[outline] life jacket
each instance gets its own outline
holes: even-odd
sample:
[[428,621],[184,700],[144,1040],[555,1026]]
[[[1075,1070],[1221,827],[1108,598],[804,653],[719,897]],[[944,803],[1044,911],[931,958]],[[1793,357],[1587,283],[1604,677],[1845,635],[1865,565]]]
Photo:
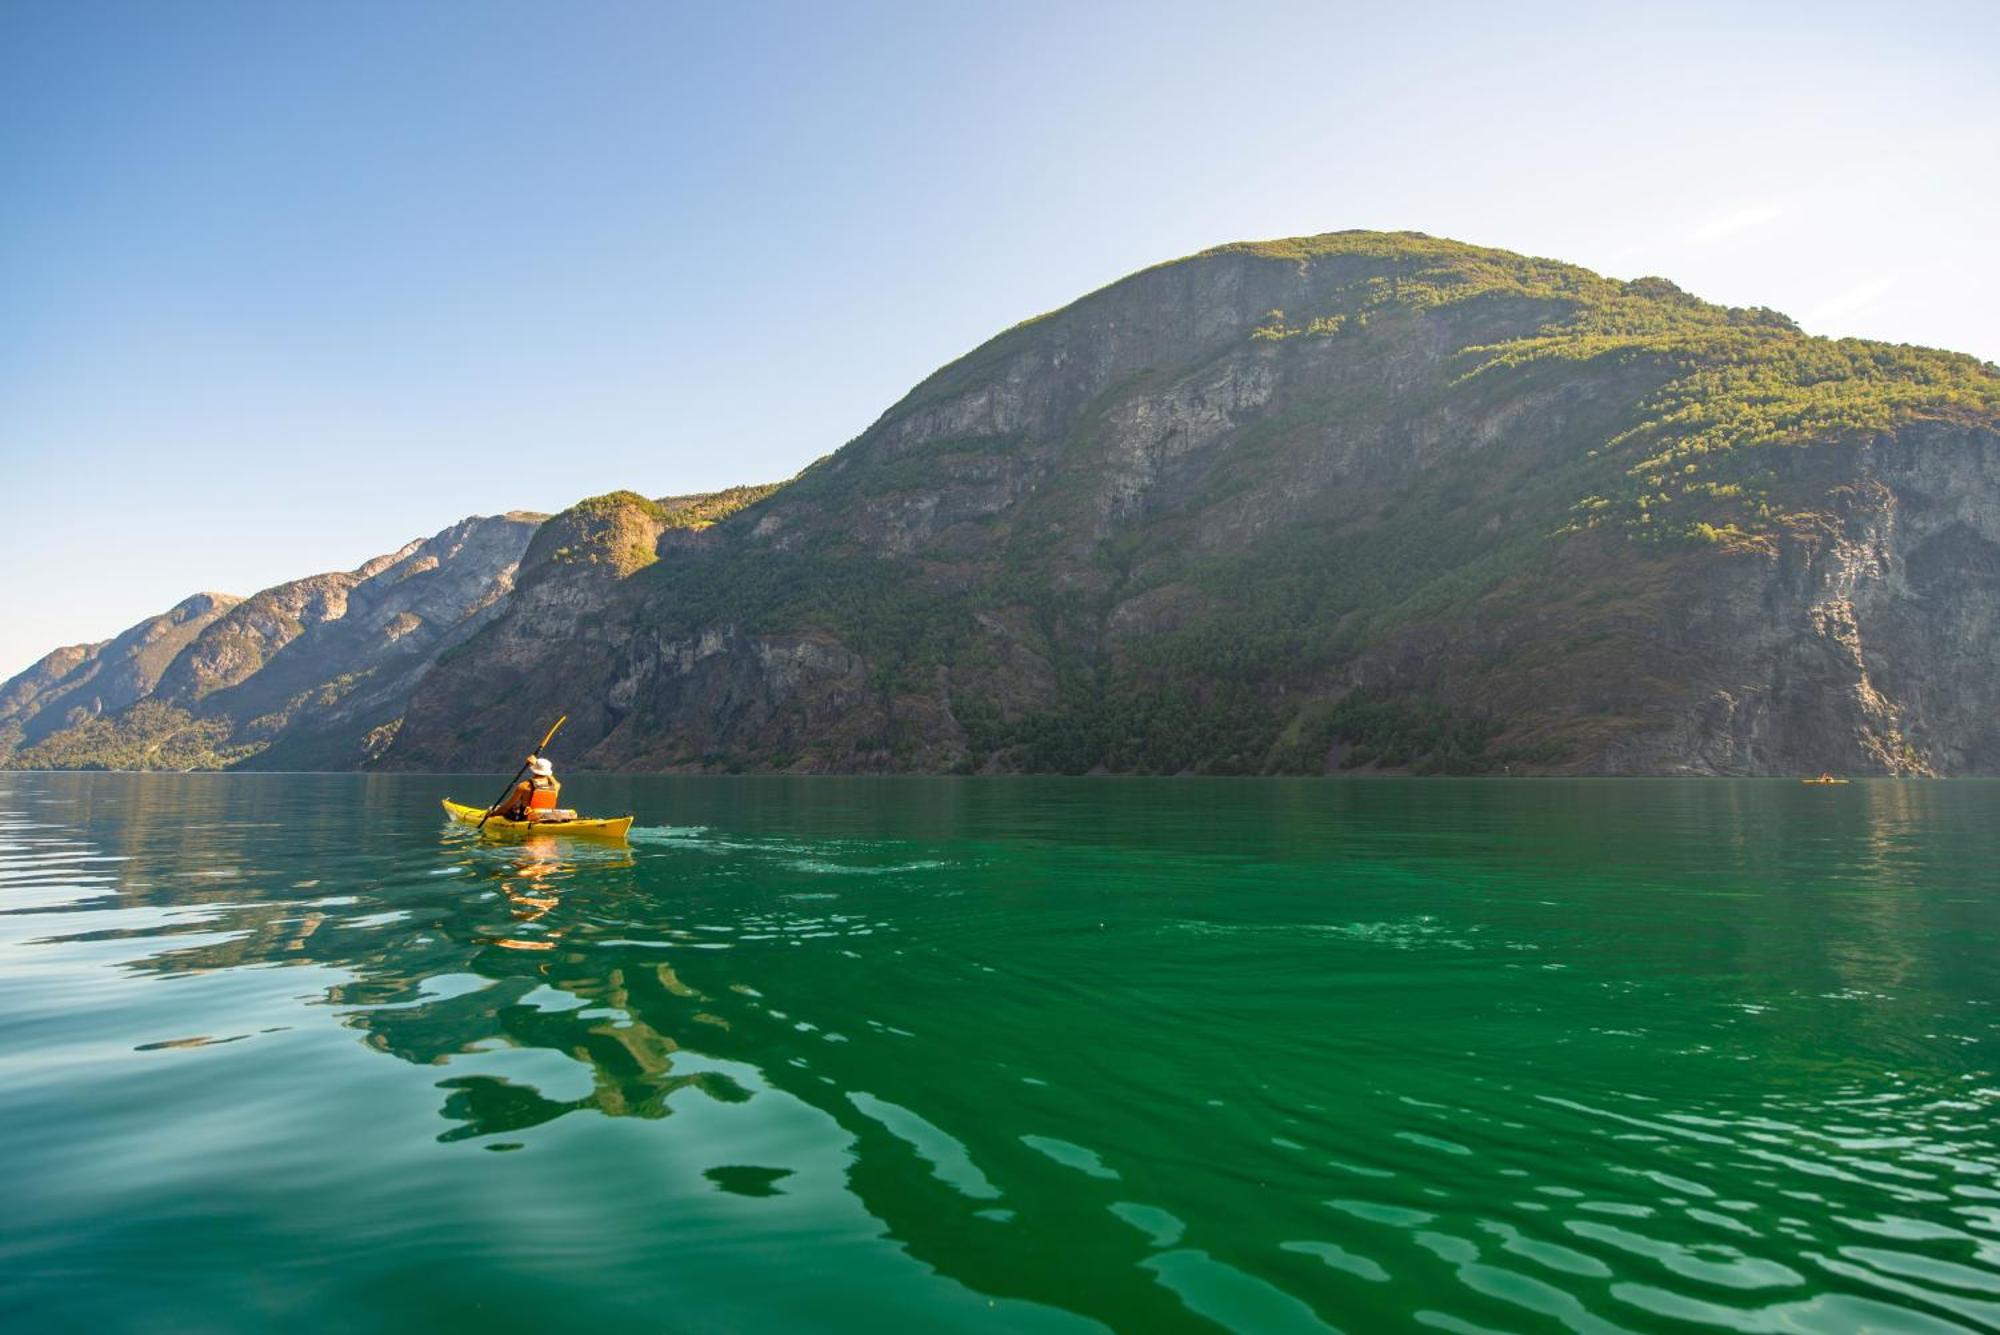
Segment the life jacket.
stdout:
[[530,778],[531,791],[527,808],[532,811],[540,811],[553,810],[557,808],[560,783],[554,777],[537,775]]

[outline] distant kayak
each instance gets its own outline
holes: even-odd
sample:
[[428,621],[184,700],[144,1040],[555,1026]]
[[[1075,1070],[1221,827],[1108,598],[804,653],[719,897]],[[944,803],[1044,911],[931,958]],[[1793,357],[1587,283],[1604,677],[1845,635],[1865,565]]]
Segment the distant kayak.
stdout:
[[[615,818],[579,819],[563,821],[519,821],[498,817],[485,820],[484,831],[514,834],[561,835],[624,840],[634,818],[630,815]],[[447,798],[441,802],[449,817],[470,825],[479,825],[487,809],[454,802]]]
[[1841,778],[1807,778],[1800,780],[1801,783],[1812,786],[1841,785],[1849,783],[1849,779]]

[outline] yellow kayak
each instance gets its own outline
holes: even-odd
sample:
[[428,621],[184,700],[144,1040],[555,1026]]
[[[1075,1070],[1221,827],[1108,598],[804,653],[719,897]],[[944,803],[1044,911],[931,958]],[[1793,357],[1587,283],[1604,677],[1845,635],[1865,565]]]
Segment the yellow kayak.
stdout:
[[[590,837],[623,841],[633,820],[632,815],[614,818],[582,819],[563,821],[518,821],[497,817],[485,820],[484,831],[510,834],[556,835]],[[452,818],[470,825],[478,825],[487,809],[458,803],[443,798],[444,811]]]
[[1849,783],[1849,780],[1842,778],[1807,778],[1799,781],[1804,784],[1813,786],[1832,785],[1843,785]]

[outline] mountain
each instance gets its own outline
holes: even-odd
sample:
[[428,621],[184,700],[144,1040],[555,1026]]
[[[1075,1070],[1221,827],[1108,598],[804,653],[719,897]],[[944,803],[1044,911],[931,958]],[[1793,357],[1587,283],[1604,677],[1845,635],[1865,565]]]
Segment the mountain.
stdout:
[[106,644],[61,650],[0,689],[0,764],[509,769],[553,717],[568,713],[561,758],[572,768],[967,772],[1320,773],[1332,771],[1975,774],[2000,766],[2000,369],[1949,351],[1807,336],[1781,313],[1709,305],[1659,277],[1620,282],[1566,264],[1409,233],[1346,232],[1219,248],[1144,271],[1005,332],[922,382],[859,437],[783,485],[653,501],[630,491],[592,498],[556,516],[472,520],[362,567],[230,600],[207,594]]
[[861,436],[787,484],[702,527],[628,492],[579,504],[536,533],[505,606],[422,676],[380,764],[404,768],[505,767],[546,720],[566,711],[568,763],[598,768],[1283,773],[1381,767],[1436,771],[1989,773],[2000,758],[2000,371],[1961,354],[1805,335],[1776,311],[1712,306],[1655,277],[1622,283],[1564,264],[1412,234],[1351,232],[1217,249],[1142,272],[1002,334],[917,386]]
[[168,665],[198,634],[241,601],[227,594],[203,593],[191,596],[163,614],[144,620],[111,640],[57,649],[0,687],[0,756],[37,743],[61,728],[124,709],[150,693]]
[[387,745],[414,684],[437,655],[475,632],[499,608],[541,515],[474,517],[349,571],[317,575],[264,590],[247,599],[202,594],[104,644],[58,651],[0,688],[0,762],[22,768],[353,768]]

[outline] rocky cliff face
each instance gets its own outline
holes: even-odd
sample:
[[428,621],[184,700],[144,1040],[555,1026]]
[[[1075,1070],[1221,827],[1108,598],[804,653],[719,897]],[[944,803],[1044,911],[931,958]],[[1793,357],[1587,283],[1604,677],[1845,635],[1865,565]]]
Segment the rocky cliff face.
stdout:
[[651,527],[639,507],[607,497],[561,519],[566,531],[630,558],[564,566],[539,539],[505,611],[420,684],[386,763],[407,766],[502,765],[540,718],[567,710],[574,761],[602,767],[1317,772],[1341,766],[1625,772],[1988,772],[2000,767],[1987,675],[2000,590],[2000,374],[1954,354],[1807,338],[1775,312],[1710,307],[1658,278],[1620,284],[1572,267],[1413,235],[1347,234],[1220,250],[1142,273],[1002,336],[924,382],[861,437],[769,496],[697,535]]
[[1665,600],[1661,666],[1688,665],[1665,726],[1636,735],[1604,756],[1604,767],[1629,772],[1764,773],[1827,769],[1865,773],[1977,774],[2000,770],[2000,693],[1993,666],[2000,644],[2000,435],[1992,427],[1923,422],[1889,435],[1834,446],[1813,462],[1811,486],[1822,501],[1814,522],[1788,534],[1775,550],[1716,564]]
[[[543,516],[520,513],[467,520],[350,571],[310,576],[239,600],[203,595],[121,636],[50,688],[39,685],[47,673],[42,664],[0,689],[0,700],[46,701],[93,663],[99,666],[90,709],[68,709],[58,718],[44,705],[21,730],[21,743],[6,760],[20,766],[343,768],[359,765],[387,745],[411,688],[437,655],[479,630],[511,589],[515,569]],[[146,645],[145,654],[111,651],[129,643]],[[112,669],[126,661],[145,664],[145,672]]]

